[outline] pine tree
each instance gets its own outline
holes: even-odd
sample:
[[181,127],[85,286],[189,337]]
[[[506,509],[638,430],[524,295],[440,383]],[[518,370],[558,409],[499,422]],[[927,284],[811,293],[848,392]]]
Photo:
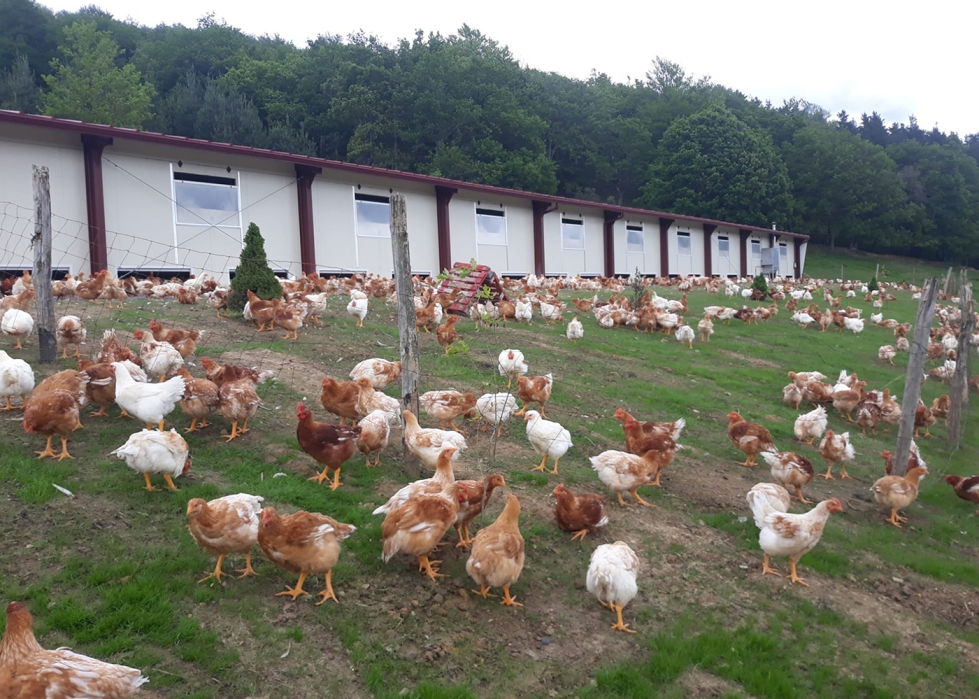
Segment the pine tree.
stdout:
[[248,301],[247,293],[249,289],[260,298],[268,300],[281,297],[282,286],[268,265],[264,245],[264,240],[257,225],[250,222],[244,241],[245,245],[240,257],[240,261],[231,284],[232,292],[228,299],[229,310],[241,312]]

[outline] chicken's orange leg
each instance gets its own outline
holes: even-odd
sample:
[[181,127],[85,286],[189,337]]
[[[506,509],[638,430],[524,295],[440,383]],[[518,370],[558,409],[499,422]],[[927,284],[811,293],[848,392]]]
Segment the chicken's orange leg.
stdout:
[[796,562],[790,559],[790,565],[791,573],[789,579],[791,583],[797,583],[802,585],[808,587],[808,584],[801,578],[797,574],[796,566]]
[[144,472],[144,477],[146,485],[146,491],[154,492],[160,490],[151,485],[150,476],[148,472]]
[[820,474],[826,479],[831,480],[835,480],[835,479],[832,474],[833,465],[831,463],[826,474]]
[[481,584],[479,591],[475,590],[471,590],[471,592],[484,598],[498,597],[490,592],[491,587],[487,586]]
[[286,590],[275,594],[275,596],[291,596],[294,602],[300,595],[306,595],[310,594],[303,589],[303,583],[307,577],[307,573],[301,572],[298,581],[294,588],[286,587]]
[[622,616],[622,610],[623,608],[621,604],[616,603],[614,606],[617,616],[617,623],[611,626],[613,629],[633,634],[637,632],[628,628],[628,625],[624,624]]
[[48,435],[47,442],[45,450],[37,452],[35,452],[39,457],[41,459],[49,457],[55,457],[56,455],[53,451],[52,447],[53,435]]
[[197,427],[197,424],[198,418],[193,418],[190,427],[184,431],[188,433],[198,431],[200,428]]
[[337,603],[340,603],[334,592],[332,585],[332,569],[325,573],[326,588],[317,595],[323,598],[315,605],[320,606],[328,600],[331,599]]
[[63,352],[61,357],[62,359],[66,359],[68,358],[67,351],[67,346],[66,344],[63,348]]
[[230,442],[239,436],[238,427],[238,422],[236,419],[232,424],[232,430],[230,435],[224,435],[226,442]]
[[620,492],[616,492],[619,504],[625,507],[632,507],[632,505],[624,500],[622,497],[622,493]]
[[558,474],[558,471],[559,459],[554,460],[554,466],[550,473],[556,475]]
[[107,416],[107,413],[105,409],[105,405],[101,404],[98,412],[90,413],[89,416],[94,417]]
[[448,423],[449,427],[454,431],[460,434],[464,434],[462,431],[457,428],[454,424],[454,420],[450,420]]
[[796,485],[795,488],[798,498],[801,503],[807,504],[811,504],[812,501],[806,500],[804,497],[800,486]]
[[218,558],[214,571],[198,581],[198,583],[202,583],[214,577],[220,584],[222,575],[226,577],[222,569],[226,554],[221,554]]
[[780,577],[782,575],[769,565],[770,561],[770,558],[768,554],[765,554],[763,564],[763,575],[767,574],[771,574]]
[[847,479],[853,479],[846,472],[845,463],[842,463],[841,466],[842,475],[841,473],[842,478]]
[[544,412],[545,403],[540,403],[539,405],[540,409],[540,413],[543,418],[547,418],[545,411]]
[[120,409],[120,414],[121,415],[117,416],[117,419],[123,418],[127,418],[131,417],[126,410],[122,409]]
[[18,334],[17,339],[17,344],[14,349],[23,349],[21,341],[21,338]]
[[547,455],[545,454],[539,466],[536,467],[530,470],[533,472],[534,471],[545,471],[545,465],[547,457]]
[[75,458],[68,452],[67,447],[67,437],[61,436],[62,447],[62,451],[55,457],[60,461],[66,458],[73,459]]
[[258,576],[257,572],[254,571],[251,564],[251,551],[249,550],[246,554],[246,569],[237,569],[233,572],[240,573],[242,574],[237,577],[241,578],[249,576]]
[[637,488],[633,488],[630,492],[633,497],[639,504],[644,506],[651,507],[651,503],[644,500],[639,496],[637,492]]
[[157,427],[160,432],[164,431],[165,427],[165,419],[161,419],[158,424]]
[[331,491],[334,491],[342,485],[340,481],[340,474],[341,470],[338,466],[338,468],[334,469],[334,478],[331,486],[330,487]]
[[324,467],[323,471],[316,475],[307,480],[314,480],[321,484],[325,481],[329,479],[328,475],[329,467]]
[[177,491],[178,489],[173,482],[171,476],[168,474],[164,474],[164,478],[167,484],[169,490],[173,491]]
[[511,596],[509,590],[509,586],[503,586],[504,598],[501,602],[502,605],[511,606],[515,606],[522,607],[523,604],[516,602],[516,598]]
[[246,434],[249,432],[248,421],[249,418],[247,418],[243,421],[242,425],[239,429],[239,434]]
[[7,395],[6,400],[7,404],[5,408],[0,408],[0,410],[4,411],[8,411],[16,409],[12,406],[11,401],[11,397]]
[[527,408],[527,404],[525,404],[520,410],[512,414],[515,416],[521,416],[525,413]]
[[753,454],[748,456],[745,462],[736,462],[740,465],[747,467],[752,467],[756,465],[757,455]]
[[906,521],[906,518],[901,518],[898,514],[896,509],[892,508],[890,517],[886,521],[890,523],[899,528],[901,528],[900,520]]
[[445,577],[444,575],[439,573],[437,569],[432,566],[435,564],[440,563],[440,561],[429,561],[427,556],[422,555],[418,556],[419,566],[419,570],[425,573],[431,580],[436,580],[441,577]]
[[573,541],[578,540],[583,540],[590,531],[586,528],[576,531],[572,538]]

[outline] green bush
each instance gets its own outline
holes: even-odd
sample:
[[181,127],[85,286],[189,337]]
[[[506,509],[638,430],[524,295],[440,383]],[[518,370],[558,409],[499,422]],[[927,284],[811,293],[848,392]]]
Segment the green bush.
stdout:
[[257,225],[250,222],[244,240],[245,244],[235,276],[231,283],[232,292],[228,299],[229,310],[241,312],[248,300],[246,291],[250,290],[260,298],[268,300],[281,297],[282,286],[268,265],[264,245],[264,240]]
[[761,292],[763,299],[769,292],[767,281],[764,274],[758,274],[754,279],[751,288],[760,292]]
[[869,291],[879,291],[879,286],[878,282],[877,277],[873,277],[869,283],[868,286]]

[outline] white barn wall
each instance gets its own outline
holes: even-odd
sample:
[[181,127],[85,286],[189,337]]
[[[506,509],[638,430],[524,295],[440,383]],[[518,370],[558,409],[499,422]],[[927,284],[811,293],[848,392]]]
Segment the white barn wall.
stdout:
[[[449,203],[449,215],[450,241],[452,258],[451,262],[467,262],[472,259],[476,259],[479,264],[489,264],[496,271],[504,271],[493,266],[491,262],[480,260],[479,252],[476,240],[476,225],[475,216],[476,200],[460,196],[461,192],[453,196]],[[511,210],[507,209],[507,233],[508,245],[514,233],[511,218]]]
[[[452,262],[467,262],[473,258],[480,264],[486,265],[499,274],[530,273],[534,271],[533,250],[533,211],[529,202],[508,198],[487,199],[482,196],[466,195],[459,191],[449,203],[449,215]],[[507,242],[505,246],[478,244],[476,234],[476,207],[505,211]]]
[[[544,216],[545,258],[546,274],[581,275],[602,275],[604,271],[604,218],[587,212],[567,209],[560,209]],[[563,250],[561,222],[564,218],[583,221],[585,250]]]
[[[718,227],[711,236],[712,254],[712,274],[721,277],[740,276],[740,235],[737,228],[730,228]],[[729,253],[727,258],[720,257],[718,236],[728,236]]]
[[[660,273],[659,223],[657,219],[620,218],[614,223],[615,249],[615,272],[617,276],[632,275],[638,266],[641,274],[656,276]],[[643,231],[643,253],[628,252],[627,235],[626,225],[642,225]]]
[[535,268],[534,257],[533,214],[532,207],[529,202],[514,203],[507,206],[508,256],[508,268],[501,271],[507,273],[528,274],[533,273]]
[[328,273],[347,273],[355,270],[360,271],[364,269],[358,266],[355,232],[354,185],[350,183],[332,181],[320,175],[313,180],[312,193],[314,228],[314,235],[317,268]]
[[[406,208],[411,266],[413,272],[423,272],[435,275],[439,273],[437,212],[437,200],[434,192],[402,190],[406,198]],[[393,270],[393,263],[387,273],[391,274]],[[391,248],[390,240],[387,243],[389,252]]]
[[[259,227],[265,242],[265,248],[270,267],[274,269],[287,269],[292,277],[302,277],[297,187],[295,175],[256,171],[239,171],[239,183],[241,207],[241,233],[242,239],[251,221]],[[211,229],[206,235],[210,252],[223,255],[228,266],[235,266],[241,249],[240,242],[236,248],[233,230],[224,235],[225,228],[219,231]]]

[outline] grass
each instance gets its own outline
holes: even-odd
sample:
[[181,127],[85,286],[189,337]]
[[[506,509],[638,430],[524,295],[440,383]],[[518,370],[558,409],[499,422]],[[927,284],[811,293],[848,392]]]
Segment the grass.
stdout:
[[[397,340],[392,308],[374,299],[363,330],[356,330],[337,299],[323,329],[303,329],[296,344],[214,317],[208,310],[141,300],[116,313],[80,304],[59,304],[59,313],[81,311],[93,339],[105,328],[145,327],[153,316],[208,330],[197,354],[275,366],[278,379],[259,388],[264,403],[249,435],[226,446],[215,428],[189,436],[194,468],[177,493],[141,491],[139,477],[107,455],[138,427],[130,420],[88,419],[69,441],[75,462],[36,461],[39,439],[21,431],[18,414],[0,422],[0,435],[9,446],[0,466],[5,554],[0,560],[0,600],[28,599],[42,645],[63,646],[144,669],[162,697],[322,696],[324,692],[355,697],[698,696],[698,682],[711,680],[713,696],[856,697],[972,696],[979,687],[976,647],[979,625],[963,611],[979,583],[979,529],[974,507],[957,499],[942,480],[945,473],[971,473],[979,455],[979,436],[968,430],[960,451],[948,452],[940,425],[920,445],[931,471],[902,531],[889,527],[869,497],[869,486],[882,472],[879,450],[893,446],[894,435],[863,436],[831,411],[831,428],[851,431],[858,454],[852,481],[814,482],[806,491],[810,499],[842,498],[845,512],[831,518],[822,541],[799,565],[810,589],[759,574],[761,554],[743,495],[753,483],[771,478],[766,469],[745,470],[726,436],[726,413],[733,408],[769,427],[777,444],[821,462],[814,450],[793,440],[794,411],[779,401],[788,370],[857,371],[870,387],[903,393],[904,372],[876,360],[877,346],[893,341],[890,333],[872,326],[860,335],[798,330],[784,313],[761,326],[718,325],[713,340],[687,351],[670,337],[601,329],[585,317],[585,339],[572,347],[559,327],[496,327],[476,333],[468,321],[459,324],[469,351],[445,358],[431,336],[421,336],[421,390],[452,387],[479,393],[500,388],[495,356],[507,346],[523,350],[534,374],[552,372],[556,378],[548,415],[570,429],[575,446],[561,462],[561,477],[529,472],[537,462],[520,423],[512,422],[497,445],[472,424],[461,474],[473,478],[498,470],[521,499],[528,563],[513,591],[526,606],[516,611],[470,596],[462,550],[443,550],[445,579],[433,584],[419,576],[408,559],[380,562],[380,520],[369,513],[410,477],[392,445],[378,469],[365,469],[359,455],[343,469],[343,487],[334,492],[306,480],[316,465],[295,443],[294,407],[304,395],[322,419],[316,395],[321,375],[344,376],[357,361],[372,356],[396,358]],[[202,584],[196,582],[213,564],[186,533],[184,510],[190,497],[211,498],[234,492],[259,494],[275,507],[323,512],[359,528],[345,544],[333,578],[341,603],[314,607],[308,599],[292,604],[273,595],[296,578],[255,555],[259,578]],[[580,490],[604,493],[586,457],[622,446],[621,427],[611,414],[620,406],[642,419],[686,419],[682,453],[664,475],[664,488],[642,492],[653,508],[639,512],[611,506],[608,532],[573,543],[552,524],[550,492],[559,481]],[[629,542],[644,562],[639,596],[625,611],[638,635],[612,633],[611,619],[584,590],[584,573],[595,545],[620,539]],[[884,315],[912,321],[916,304],[905,291]],[[692,292],[688,320],[724,298]],[[473,530],[493,520],[503,503],[496,497]],[[928,402],[944,389],[929,381],[922,394]],[[51,486],[54,482],[76,494],[68,499]]]
[[805,264],[805,273],[812,278],[844,279],[869,281],[877,271],[878,263],[881,270],[881,281],[896,283],[904,282],[921,285],[927,277],[935,276],[944,279],[950,266],[954,267],[956,276],[961,265],[929,261],[893,255],[880,255],[841,248],[832,251],[826,246],[810,244],[807,249]]

